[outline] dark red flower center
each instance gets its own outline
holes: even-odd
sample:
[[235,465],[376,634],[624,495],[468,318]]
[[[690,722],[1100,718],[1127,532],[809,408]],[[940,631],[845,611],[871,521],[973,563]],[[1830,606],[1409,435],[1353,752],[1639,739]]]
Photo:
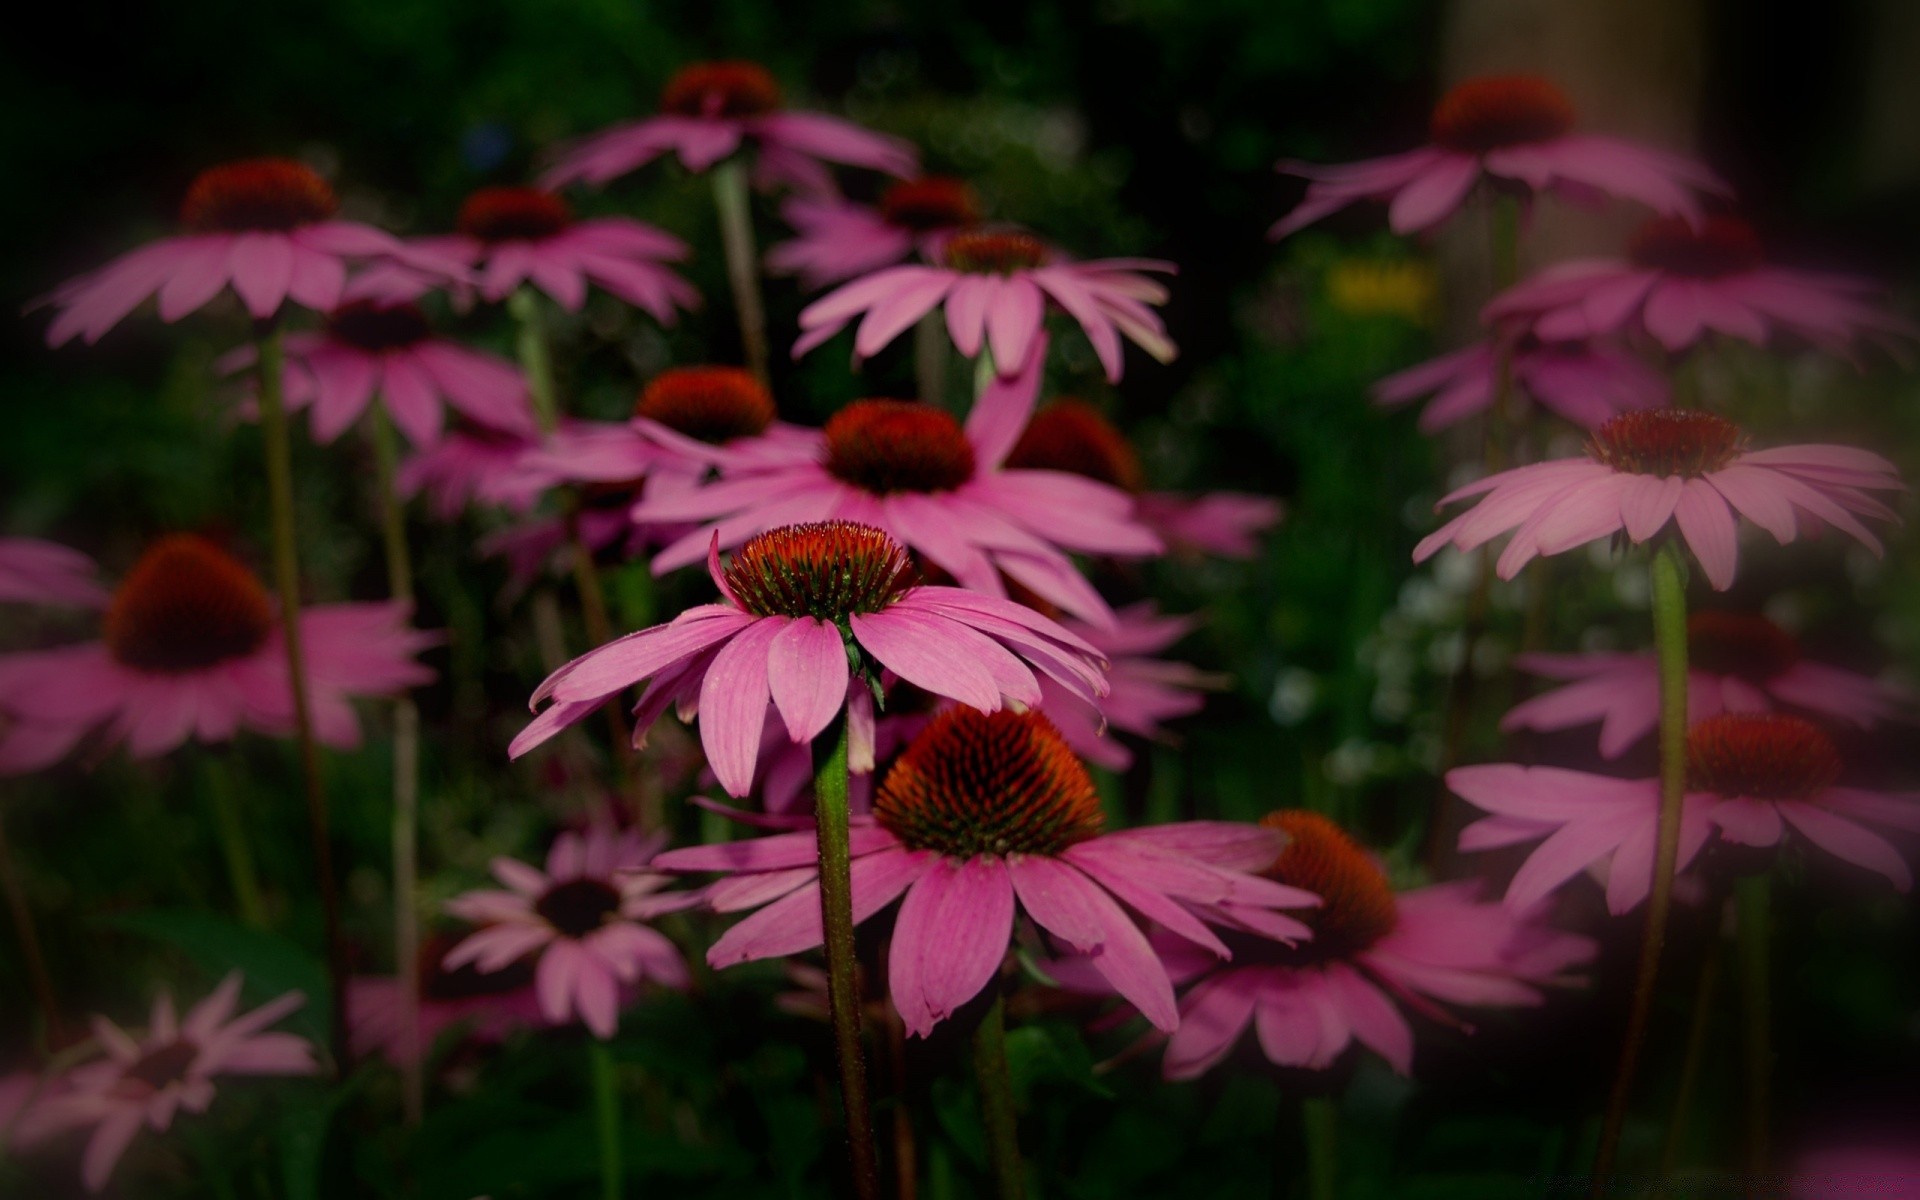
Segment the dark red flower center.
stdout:
[[1043,714],[1005,710],[990,714],[959,706],[937,716],[902,753],[888,773],[873,802],[876,820],[912,848],[933,850],[957,858],[1018,853],[1052,855],[1101,833],[1104,821],[1097,794],[1087,770]]
[[617,889],[603,880],[583,877],[571,879],[553,884],[535,903],[535,911],[563,936],[576,939],[583,938],[604,926],[608,920],[619,912],[623,900]]
[[990,274],[1007,274],[1041,265],[1049,257],[1045,245],[1032,235],[1016,231],[984,230],[957,233],[947,241],[945,249],[946,262],[951,268],[969,273]]
[[266,231],[285,231],[331,218],[338,209],[338,201],[331,187],[311,168],[296,160],[281,158],[260,158],[218,165],[202,172],[190,185],[181,206],[180,219],[184,229],[194,233]]
[[443,962],[462,938],[445,933],[432,936],[422,943],[417,960],[417,967],[422,999],[430,1001],[449,1002],[507,993],[531,985],[534,980],[537,959],[528,956],[514,961],[497,971],[481,972],[471,963],[449,970]]
[[901,491],[933,493],[952,490],[972,479],[975,468],[974,448],[955,418],[947,412],[917,402],[871,398],[850,403],[829,419],[824,428],[827,450],[825,466],[833,476],[877,495]]
[[1139,491],[1143,476],[1138,459],[1124,436],[1095,406],[1080,399],[1059,399],[1032,419],[1006,460],[1007,467],[1064,471],[1083,476],[1129,491]]
[[554,236],[567,228],[574,220],[569,206],[558,196],[538,189],[522,187],[487,187],[475,191],[462,204],[456,223],[459,232],[488,243],[522,240],[535,241]]
[[890,536],[877,528],[845,521],[830,521],[781,527],[753,537],[733,554],[723,576],[745,610],[757,616],[810,617],[838,623],[851,615],[879,612],[898,598],[914,579],[906,551]]
[[1551,140],[1568,134],[1576,120],[1572,104],[1557,86],[1542,77],[1527,75],[1478,77],[1461,83],[1443,96],[1431,118],[1431,137],[1439,145],[1462,153],[1479,154],[1504,147]]
[[1593,459],[1623,473],[1693,478],[1722,469],[1735,460],[1744,449],[1745,439],[1739,427],[1722,417],[1697,410],[1645,409],[1619,414],[1604,423],[1590,435],[1586,448]]
[[348,301],[335,309],[327,317],[328,332],[335,338],[357,348],[374,353],[410,347],[427,339],[432,331],[426,314],[418,305],[407,302],[387,302],[371,299]]
[[1838,778],[1843,764],[1832,741],[1820,728],[1801,718],[1780,714],[1727,714],[1696,723],[1688,733],[1688,788],[1724,796],[1767,800],[1805,800],[1816,796]]
[[1777,625],[1759,614],[1709,610],[1690,614],[1688,622],[1688,658],[1695,669],[1718,675],[1735,676],[1758,684],[1776,677],[1797,663],[1801,653],[1796,639]]
[[273,607],[261,583],[244,565],[210,541],[197,535],[177,534],[158,540],[125,576],[104,618],[104,641],[113,657],[126,666],[155,673],[189,673],[253,653],[267,640],[274,624]]
[[156,1091],[182,1081],[200,1053],[200,1047],[186,1038],[179,1038],[148,1051],[125,1072],[124,1078],[137,1081]]
[[1698,227],[1679,217],[1656,217],[1643,224],[1628,243],[1628,259],[1636,265],[1690,278],[1712,279],[1752,270],[1764,262],[1764,252],[1755,231],[1746,222],[1730,216],[1711,216]]
[[1287,954],[1291,961],[1349,959],[1373,946],[1397,926],[1397,908],[1394,890],[1372,855],[1334,822],[1320,814],[1305,810],[1280,810],[1263,817],[1261,825],[1287,833],[1290,840],[1278,859],[1264,873],[1277,881],[1319,894],[1324,905],[1297,915],[1315,931],[1312,940]]
[[661,108],[664,112],[687,116],[741,118],[761,115],[780,109],[782,102],[781,90],[772,76],[764,67],[750,61],[729,60],[688,64],[669,79],[662,93]]
[[637,415],[648,418],[695,439],[715,445],[760,434],[774,421],[777,412],[770,392],[750,372],[736,367],[702,366],[667,369],[653,378],[641,393],[635,411]]
[[915,232],[927,232],[964,227],[977,223],[981,217],[974,190],[963,180],[946,176],[925,176],[921,178],[893,183],[881,196],[878,209],[883,219],[890,224]]

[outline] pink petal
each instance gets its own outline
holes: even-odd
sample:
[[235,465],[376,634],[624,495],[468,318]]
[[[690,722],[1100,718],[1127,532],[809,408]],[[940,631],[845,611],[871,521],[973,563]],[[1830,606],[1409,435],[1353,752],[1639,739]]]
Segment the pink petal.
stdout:
[[1014,889],[1005,864],[997,858],[981,857],[959,862],[937,857],[907,892],[896,921],[890,957],[890,992],[909,1033],[923,1038],[938,1023],[975,996],[992,980],[1009,950],[1014,912]]
[[772,698],[787,727],[790,738],[796,743],[808,743],[820,734],[843,708],[850,670],[846,650],[837,627],[811,618],[796,618],[776,635],[769,648],[768,664]]
[[770,697],[769,647],[790,621],[770,618],[753,622],[723,646],[706,673],[700,692],[699,722],[702,744],[716,777],[731,796],[744,796],[751,789]]

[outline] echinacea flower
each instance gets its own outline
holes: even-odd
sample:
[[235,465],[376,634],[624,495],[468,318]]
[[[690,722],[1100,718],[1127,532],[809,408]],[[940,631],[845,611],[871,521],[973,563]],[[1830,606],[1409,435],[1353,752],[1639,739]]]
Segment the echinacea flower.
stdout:
[[454,521],[469,505],[482,504],[516,513],[530,511],[555,481],[549,472],[529,468],[528,458],[542,446],[536,438],[523,434],[474,427],[449,433],[403,460],[396,474],[396,490],[405,499],[424,494],[441,520]]
[[541,177],[542,187],[555,188],[576,182],[605,183],[673,151],[688,171],[704,172],[748,145],[755,150],[759,175],[764,182],[793,184],[816,194],[833,190],[823,162],[871,169],[905,179],[914,173],[919,156],[911,144],[824,114],[785,110],[780,88],[767,69],[745,60],[691,63],[672,76],[663,91],[658,115],[610,127],[564,147],[555,166]]
[[648,868],[663,840],[597,825],[582,833],[568,831],[555,838],[543,871],[512,858],[495,857],[490,870],[506,888],[465,893],[446,902],[448,913],[483,926],[449,951],[442,963],[449,971],[469,966],[484,974],[506,971],[528,956],[537,958],[534,984],[542,1015],[555,1025],[577,1017],[600,1039],[611,1038],[617,1029],[620,987],[648,980],[670,988],[686,988],[688,981],[684,960],[675,944],[643,922],[691,906],[698,898],[690,893],[660,893],[673,878]]
[[1169,1080],[1195,1078],[1222,1060],[1251,1024],[1265,1056],[1278,1066],[1316,1070],[1332,1068],[1356,1041],[1379,1055],[1400,1075],[1411,1073],[1415,1035],[1401,1008],[1428,1015],[1445,1014],[1444,1006],[1529,1007],[1544,1003],[1543,987],[1571,982],[1566,973],[1594,957],[1592,940],[1552,929],[1532,915],[1478,899],[1476,882],[1452,882],[1397,893],[1374,857],[1326,817],[1302,809],[1271,813],[1262,823],[1287,834],[1286,844],[1263,874],[1322,897],[1323,905],[1303,915],[1314,936],[1296,945],[1246,936],[1229,939],[1235,955],[1229,963],[1212,960],[1166,938],[1156,939],[1182,982],[1198,979],[1179,1000],[1180,1023],[1169,1041],[1162,1069]]
[[1670,394],[1665,377],[1629,352],[1600,342],[1549,342],[1528,336],[1503,349],[1498,339],[1486,340],[1380,379],[1370,391],[1380,407],[1397,407],[1426,395],[1431,397],[1419,416],[1418,428],[1431,434],[1491,408],[1501,391],[1503,370],[1514,397],[1532,402],[1583,428],[1596,428],[1621,412],[1666,405]]
[[102,1016],[94,1019],[93,1032],[104,1057],[64,1073],[59,1089],[38,1099],[19,1121],[18,1136],[35,1143],[78,1128],[91,1130],[81,1162],[82,1182],[92,1192],[106,1186],[124,1152],[143,1127],[165,1133],[178,1113],[205,1113],[216,1095],[215,1078],[230,1075],[305,1075],[317,1069],[311,1044],[296,1035],[263,1031],[305,1003],[302,995],[292,991],[243,1015],[236,1016],[243,976],[235,971],[181,1019],[166,993],[154,1000],[149,1028],[137,1038]]
[[[1808,721],[1781,714],[1725,714],[1694,725],[1688,733],[1687,772],[1676,872],[1690,864],[1715,831],[1727,842],[1752,846],[1777,846],[1790,828],[1811,844],[1841,860],[1884,876],[1904,892],[1912,877],[1900,852],[1868,824],[1920,831],[1920,796],[1883,794],[1834,784],[1843,766],[1830,739]],[[1460,849],[1479,850],[1542,841],[1514,876],[1506,902],[1525,909],[1585,869],[1603,869],[1610,912],[1625,913],[1645,900],[1650,890],[1660,804],[1658,779],[1624,780],[1555,768],[1494,764],[1457,768],[1447,774],[1447,785],[1456,795],[1491,814],[1462,830]]]
[[0,602],[105,608],[111,595],[97,580],[98,566],[84,554],[65,546],[35,538],[0,537]]
[[1007,378],[1025,371],[1042,335],[1049,302],[1065,312],[1085,332],[1110,382],[1119,382],[1123,368],[1123,337],[1165,364],[1178,353],[1154,307],[1166,303],[1167,289],[1145,273],[1175,273],[1172,262],[1137,258],[1081,260],[1063,259],[1036,237],[1018,230],[984,229],[955,232],[944,241],[939,265],[905,264],[886,267],[853,280],[807,306],[798,317],[802,335],[792,348],[795,359],[827,341],[863,313],[854,340],[854,360],[869,358],[936,308],[943,308],[947,331],[958,352],[971,358],[990,348],[997,374]]
[[1110,630],[1071,620],[1061,622],[1107,658],[1110,691],[1092,704],[1043,678],[1040,706],[1073,750],[1091,763],[1113,770],[1125,770],[1133,763],[1133,750],[1108,733],[1108,727],[1150,740],[1172,740],[1163,723],[1198,712],[1204,706],[1203,691],[1220,689],[1225,678],[1159,655],[1198,626],[1194,617],[1161,615],[1149,601],[1117,611],[1117,627]]
[[924,261],[940,261],[943,246],[951,233],[980,223],[978,199],[965,181],[945,176],[924,176],[891,184],[871,208],[835,196],[795,197],[782,204],[781,215],[799,236],[769,248],[765,259],[771,273],[798,276],[801,286],[810,292],[916,257]]
[[[692,285],[665,264],[684,260],[690,251],[682,240],[643,222],[623,217],[576,219],[568,203],[550,192],[526,187],[485,187],[471,194],[460,207],[454,235],[421,239],[409,244],[414,256],[442,263],[447,271],[477,270],[479,293],[489,301],[500,301],[526,283],[571,312],[584,306],[590,284],[646,312],[663,325],[674,324],[679,310],[697,307],[700,297]],[[378,299],[396,299],[402,291],[389,287]]]
[[[285,339],[285,401],[288,411],[309,410],[313,439],[327,444],[351,426],[377,397],[395,424],[416,446],[430,446],[440,438],[446,407],[485,428],[530,437],[537,427],[525,381],[514,363],[435,335],[425,313],[415,303],[360,299],[347,301],[327,314],[322,332],[289,334]],[[248,345],[225,357],[219,366],[230,373],[254,366],[258,352]]]
[[1258,536],[1280,520],[1283,506],[1271,497],[1228,491],[1189,494],[1145,491],[1142,466],[1129,440],[1093,405],[1075,398],[1059,398],[1032,417],[1005,460],[1008,468],[1060,471],[1080,475],[1130,493],[1135,499],[1134,516],[1174,552],[1209,554],[1224,558],[1247,559],[1258,555]]
[[409,255],[399,241],[370,226],[334,219],[339,204],[331,187],[311,168],[292,159],[264,158],[229,163],[205,170],[190,185],[180,211],[182,234],[157,240],[57,289],[48,299],[58,313],[47,332],[48,344],[58,346],[79,335],[90,345],[149,297],[158,294],[158,316],[170,323],[204,306],[230,285],[255,320],[271,319],[288,299],[316,311],[329,311],[340,301],[349,261]]
[[1546,461],[1491,475],[1442,497],[1436,509],[1477,496],[1481,502],[1418,543],[1413,560],[1423,562],[1447,544],[1469,551],[1508,531],[1515,533],[1495,564],[1499,577],[1511,580],[1528,561],[1621,533],[1636,544],[1651,540],[1672,523],[1716,590],[1730,588],[1736,574],[1738,517],[1743,516],[1785,544],[1804,530],[1831,524],[1880,554],[1881,544],[1854,514],[1891,520],[1894,512],[1869,493],[1904,490],[1890,462],[1867,451],[1837,445],[1807,444],[1752,451],[1739,427],[1719,416],[1695,410],[1647,409],[1614,416],[1590,435],[1586,458]]
[[482,972],[471,964],[451,969],[443,962],[455,943],[445,935],[430,939],[421,949],[418,971],[419,1004],[417,1032],[406,1027],[402,980],[395,977],[357,977],[349,981],[347,992],[351,1046],[357,1058],[378,1053],[398,1067],[421,1061],[442,1035],[454,1031],[475,1042],[497,1043],[515,1031],[547,1025],[534,985],[535,967],[523,958],[495,972]]
[[[1762,616],[1744,612],[1709,610],[1688,615],[1688,719],[1691,724],[1728,712],[1762,712],[1784,707],[1865,728],[1893,719],[1913,699],[1891,685],[1858,673],[1805,659],[1796,638]],[[1599,722],[1601,755],[1613,759],[1656,729],[1659,691],[1657,661],[1652,653],[1524,654],[1515,663],[1521,670],[1568,683],[1518,704],[1503,717],[1502,730],[1559,730]]]
[[1738,218],[1717,215],[1695,225],[1679,219],[1656,219],[1645,224],[1632,240],[1625,260],[1578,260],[1556,264],[1495,297],[1482,313],[1486,323],[1524,329],[1541,338],[1574,340],[1642,330],[1671,352],[1681,351],[1716,333],[1764,346],[1788,334],[1845,357],[1859,340],[1876,341],[1896,353],[1918,334],[1910,322],[1873,304],[1877,287],[1858,277],[1790,268],[1769,263],[1752,228]]
[[[198,535],[176,534],[157,540],[125,576],[104,616],[100,641],[0,656],[0,712],[17,716],[23,724],[8,735],[74,742],[95,728],[139,759],[160,755],[189,740],[226,742],[242,727],[287,737],[294,729],[293,697],[273,599],[251,571],[226,551]],[[439,639],[408,627],[406,606],[393,603],[309,605],[300,615],[315,735],[321,743],[341,749],[357,746],[361,731],[350,698],[394,694],[433,678],[413,657]]]
[[1535,75],[1478,77],[1459,84],[1439,100],[1430,123],[1431,144],[1408,152],[1334,167],[1284,160],[1278,169],[1310,180],[1305,197],[1268,235],[1275,241],[1354,203],[1372,200],[1389,202],[1389,223],[1395,233],[1412,234],[1435,227],[1458,210],[1478,184],[1527,196],[1551,191],[1577,199],[1603,194],[1638,202],[1663,214],[1698,217],[1697,192],[1723,193],[1726,186],[1705,168],[1681,156],[1616,137],[1575,132],[1576,112],[1559,87]]
[[846,709],[870,763],[872,742],[870,685],[849,664],[867,659],[926,691],[987,711],[1041,699],[1034,668],[1089,701],[1106,690],[1099,653],[1051,620],[1012,602],[955,588],[913,586],[904,548],[878,528],[840,521],[780,527],[750,539],[721,571],[717,537],[710,543],[708,570],[724,602],[691,608],[667,624],[628,635],[576,659],[543,681],[532,702],[554,701],[513,740],[511,754],[520,756],[631,686],[651,679],[635,710],[635,730],[644,731],[673,703],[687,716],[697,713],[703,745],[716,776],[730,795],[744,795],[752,782],[769,713],[777,712],[794,744],[812,742]]
[[[1305,933],[1299,922],[1277,911],[1312,905],[1306,892],[1209,862],[1193,849],[1235,847],[1239,857],[1277,855],[1282,839],[1255,827],[1200,822],[1106,833],[1097,793],[1084,767],[1041,714],[954,708],[937,717],[897,759],[877,791],[872,816],[854,819],[851,832],[853,917],[861,922],[901,899],[888,954],[890,996],[910,1034],[922,1037],[986,987],[999,970],[1013,939],[1017,910],[1074,951],[1089,956],[1094,969],[1163,1031],[1177,1024],[1172,982],[1129,908],[1223,957],[1229,951],[1208,926],[1239,918],[1287,937]],[[720,912],[760,908],[728,931],[707,953],[714,967],[803,952],[823,944],[815,834],[807,830],[671,852],[658,861],[664,869],[727,873],[706,890],[709,905]]]

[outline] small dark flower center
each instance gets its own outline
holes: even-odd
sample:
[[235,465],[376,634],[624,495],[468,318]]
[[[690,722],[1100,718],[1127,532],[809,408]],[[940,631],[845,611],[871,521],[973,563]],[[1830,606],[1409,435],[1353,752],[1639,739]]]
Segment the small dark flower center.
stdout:
[[126,1070],[124,1078],[137,1081],[156,1091],[182,1081],[200,1053],[200,1048],[190,1040],[179,1038],[149,1051]]
[[1643,224],[1628,243],[1628,258],[1635,265],[1689,278],[1712,279],[1752,270],[1764,262],[1764,252],[1755,231],[1746,222],[1729,216],[1712,216],[1697,228],[1680,217],[1657,217]]
[[876,820],[910,847],[934,850],[956,858],[1019,853],[1053,855],[1099,834],[1105,821],[1091,777],[1049,721],[1037,712],[983,712],[958,706],[937,716],[898,757],[873,801]]
[[980,221],[979,206],[973,189],[963,180],[945,176],[925,176],[921,178],[893,183],[881,196],[878,209],[883,219],[890,224],[915,232],[926,232],[970,226]]
[[1143,483],[1139,461],[1124,436],[1097,408],[1081,399],[1059,399],[1032,419],[1006,460],[1007,467],[1064,471],[1083,476],[1129,491],[1139,491]]
[[1688,622],[1688,658],[1695,668],[1713,674],[1738,677],[1758,684],[1782,674],[1799,660],[1801,650],[1793,636],[1759,614],[1709,610],[1690,614]]
[[1281,810],[1263,817],[1261,825],[1285,832],[1290,840],[1278,859],[1264,873],[1277,881],[1319,894],[1324,905],[1296,914],[1315,931],[1312,940],[1285,952],[1286,960],[1303,964],[1352,958],[1376,944],[1397,926],[1397,905],[1393,888],[1371,854],[1329,818],[1307,810]]
[[331,218],[339,206],[333,190],[313,169],[293,159],[261,158],[219,165],[203,171],[189,186],[180,210],[181,225],[192,233],[267,231],[285,231]]
[[113,657],[126,666],[155,673],[183,673],[204,669],[226,660],[244,657],[259,649],[273,629],[273,612],[269,597],[257,578],[240,562],[210,541],[195,534],[166,536],[152,546],[125,576],[105,616],[104,641]]
[[689,64],[671,77],[662,92],[661,111],[685,116],[742,118],[761,115],[780,109],[782,102],[781,90],[772,76],[764,67],[749,61],[729,60]]
[[761,434],[777,417],[771,393],[750,372],[736,367],[701,366],[665,369],[645,386],[635,409],[636,415],[649,418],[692,438],[714,445]]
[[877,612],[885,608],[912,584],[913,575],[907,554],[900,544],[878,528],[842,521],[829,521],[781,527],[753,537],[733,554],[723,576],[745,610],[757,616],[809,617],[836,622],[852,615]]
[[1768,800],[1804,800],[1813,798],[1834,782],[1843,767],[1834,742],[1818,727],[1801,718],[1780,714],[1726,714],[1695,724],[1688,733],[1688,789],[1711,792],[1721,796]]
[[559,197],[539,189],[520,187],[487,187],[475,191],[462,204],[456,224],[460,232],[489,244],[517,240],[535,241],[554,236],[567,228],[574,220],[569,206]]
[[1476,78],[1463,82],[1444,95],[1433,113],[1430,126],[1432,139],[1443,147],[1463,153],[1479,154],[1504,147],[1551,140],[1568,134],[1576,121],[1572,103],[1558,87],[1542,77],[1527,75]]
[[945,253],[946,261],[951,268],[969,273],[990,274],[1007,274],[1041,265],[1048,257],[1047,249],[1039,239],[1022,232],[986,230],[958,232],[946,242]]
[[870,399],[851,402],[829,419],[824,428],[827,451],[825,468],[837,478],[876,494],[904,491],[933,493],[954,490],[972,478],[975,468],[974,450],[957,420],[948,412],[912,401]]
[[1693,478],[1722,469],[1735,460],[1745,448],[1745,438],[1738,426],[1718,416],[1697,410],[1645,409],[1619,414],[1604,423],[1590,435],[1586,448],[1593,459],[1623,473]]
[[535,903],[535,911],[565,937],[577,939],[583,938],[604,926],[609,919],[617,914],[622,904],[622,896],[611,884],[596,878],[576,878],[553,884]]
[[432,332],[426,313],[417,305],[406,302],[386,302],[370,299],[348,301],[332,311],[327,318],[328,332],[335,338],[357,348],[374,353],[410,347],[427,339]]

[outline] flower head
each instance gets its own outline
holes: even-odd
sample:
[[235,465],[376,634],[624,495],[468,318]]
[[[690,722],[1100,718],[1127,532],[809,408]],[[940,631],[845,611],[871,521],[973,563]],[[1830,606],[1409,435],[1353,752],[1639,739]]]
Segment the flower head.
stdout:
[[1043,678],[1041,707],[1074,751],[1091,763],[1113,770],[1126,770],[1134,760],[1133,750],[1109,733],[1109,727],[1142,738],[1171,743],[1177,741],[1164,724],[1200,711],[1205,691],[1223,688],[1226,678],[1160,655],[1196,628],[1195,618],[1160,614],[1149,601],[1118,610],[1116,629],[1107,629],[1067,618],[1062,623],[1107,657],[1110,691],[1092,705]]
[[1732,586],[1737,562],[1737,516],[1744,516],[1786,544],[1807,525],[1832,524],[1879,554],[1881,545],[1855,514],[1892,520],[1894,513],[1871,493],[1903,490],[1891,463],[1869,452],[1833,445],[1799,445],[1752,452],[1738,426],[1716,415],[1695,410],[1647,409],[1616,415],[1592,433],[1586,458],[1547,461],[1495,474],[1443,497],[1438,508],[1475,496],[1483,497],[1475,508],[1453,519],[1415,547],[1414,561],[1423,561],[1448,543],[1468,551],[1512,529],[1514,535],[1496,564],[1501,578],[1512,578],[1532,557],[1559,553],[1622,532],[1634,543],[1646,542],[1673,524],[1717,590]]
[[493,972],[483,972],[470,963],[451,969],[443,962],[456,943],[452,936],[442,935],[427,939],[415,964],[419,1002],[417,1030],[406,1028],[402,980],[394,977],[357,977],[349,982],[348,999],[352,1047],[358,1057],[378,1053],[393,1064],[403,1065],[421,1061],[442,1033],[458,1029],[464,1037],[493,1044],[514,1031],[546,1024],[534,986],[535,966],[524,958]]
[[941,262],[947,241],[956,232],[980,223],[979,201],[965,181],[945,176],[924,176],[891,184],[871,208],[835,196],[795,197],[782,204],[782,217],[797,230],[797,237],[769,248],[765,261],[773,273],[797,275],[805,289],[814,290],[867,274],[916,256],[926,262]]
[[1429,145],[1404,153],[1329,168],[1285,160],[1279,170],[1310,180],[1303,201],[1269,233],[1276,240],[1361,200],[1387,201],[1392,230],[1405,234],[1432,229],[1457,211],[1478,183],[1526,197],[1549,191],[1577,198],[1597,193],[1634,201],[1663,214],[1698,219],[1697,193],[1724,193],[1725,185],[1706,169],[1680,156],[1619,138],[1576,132],[1577,113],[1565,94],[1549,80],[1531,75],[1477,77],[1463,82],[1441,98],[1431,118]]
[[[852,822],[852,901],[857,922],[902,899],[889,954],[890,995],[910,1032],[921,1037],[990,984],[1011,945],[1017,911],[1092,963],[1092,968],[1164,1030],[1177,1022],[1167,971],[1125,905],[1219,955],[1229,951],[1209,926],[1261,925],[1279,936],[1301,936],[1304,927],[1278,911],[1312,904],[1310,895],[1218,864],[1272,858],[1284,839],[1254,827],[1201,823],[1107,833],[1090,777],[1043,715],[954,708],[936,717],[902,754],[876,791],[873,814]],[[667,869],[729,873],[706,890],[709,905],[722,912],[766,905],[724,934],[707,955],[714,967],[802,952],[823,941],[813,833],[806,831],[676,851],[659,860]]]
[[1627,351],[1601,343],[1549,342],[1526,336],[1503,350],[1496,340],[1481,342],[1386,377],[1372,387],[1372,397],[1381,407],[1396,407],[1423,396],[1432,397],[1418,418],[1421,431],[1434,433],[1491,408],[1505,378],[1517,394],[1581,427],[1594,429],[1624,411],[1666,405],[1669,391],[1665,378]]

